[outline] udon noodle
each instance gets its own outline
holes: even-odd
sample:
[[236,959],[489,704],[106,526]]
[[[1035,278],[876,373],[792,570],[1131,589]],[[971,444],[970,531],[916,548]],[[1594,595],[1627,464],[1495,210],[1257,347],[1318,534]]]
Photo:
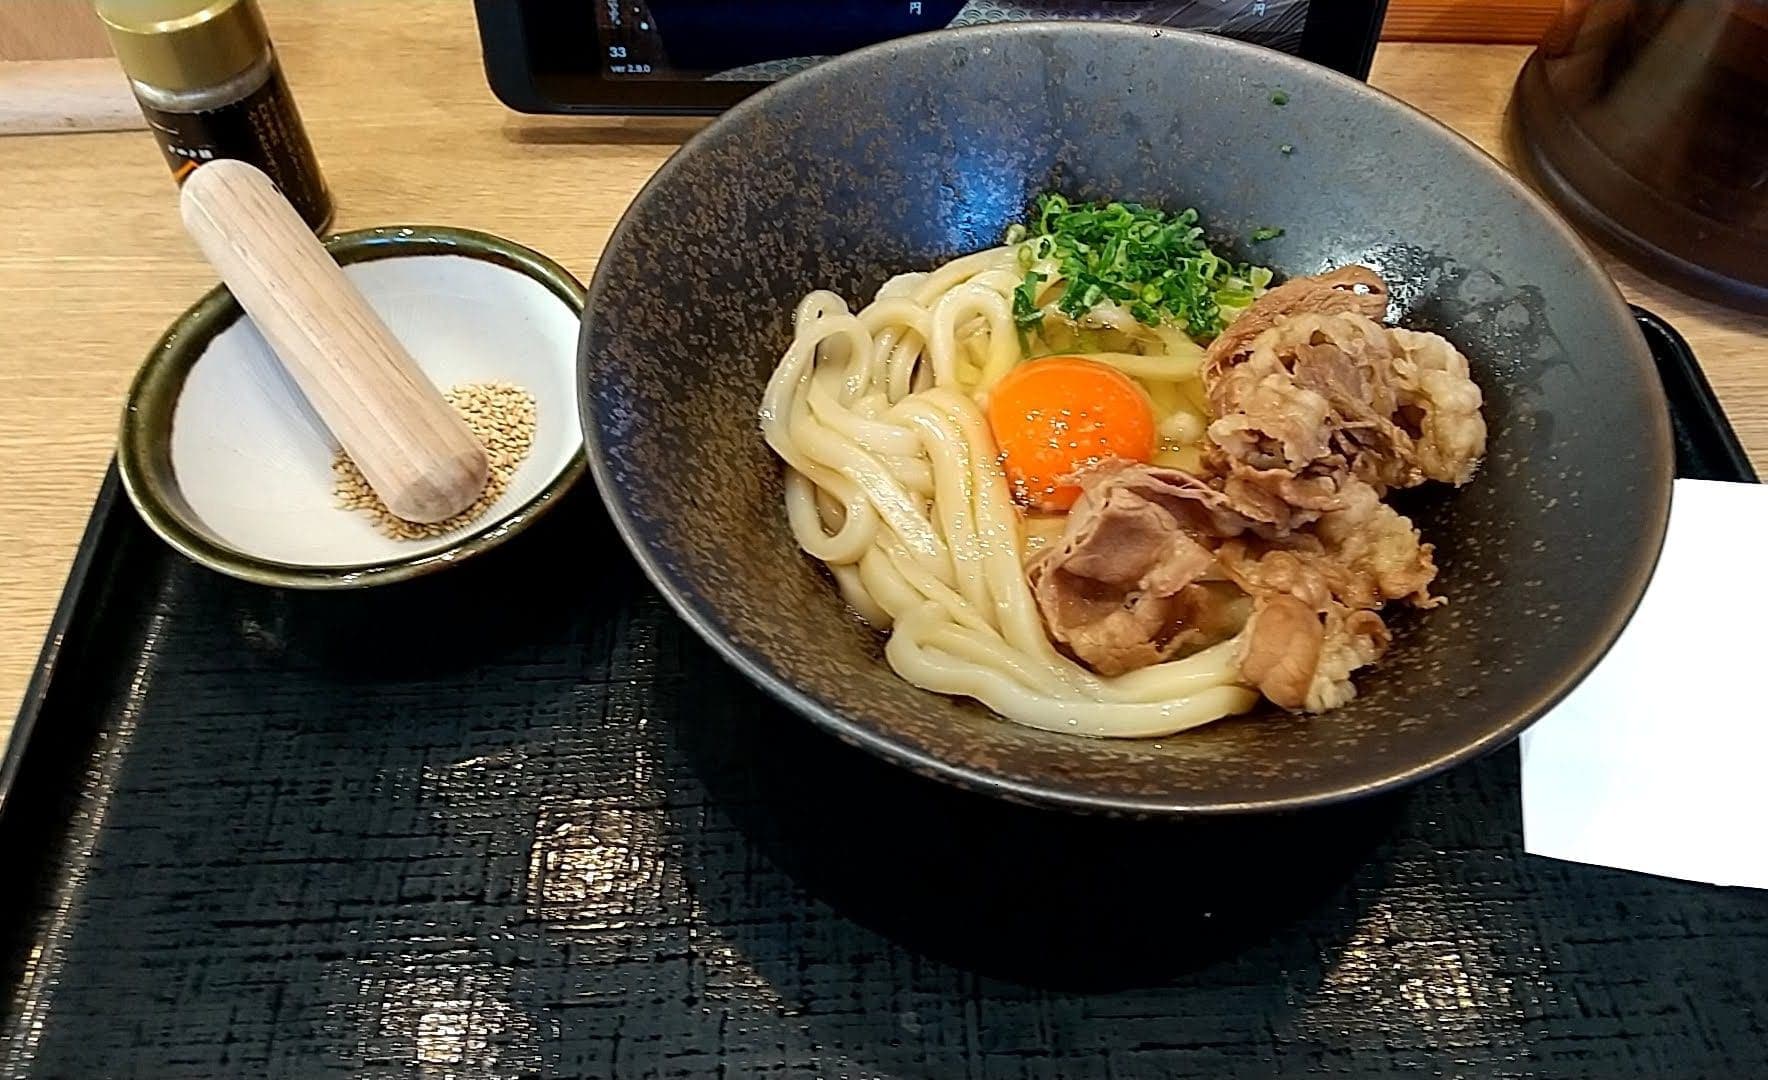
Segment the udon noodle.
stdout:
[[1439,336],[1386,326],[1387,287],[1372,270],[1355,266],[1269,288],[1270,271],[1220,260],[1202,240],[1192,212],[1172,216],[1121,202],[1077,207],[1052,194],[1039,201],[1032,230],[1015,226],[1006,244],[890,280],[857,312],[835,292],[811,291],[794,311],[792,342],[768,382],[760,414],[765,440],[784,462],[787,521],[800,547],[825,564],[851,609],[888,635],[885,656],[896,673],[922,689],[975,699],[1002,716],[1039,729],[1108,737],[1166,736],[1250,709],[1262,696],[1289,710],[1328,711],[1356,695],[1350,673],[1380,658],[1391,640],[1380,611],[1391,602],[1434,607],[1432,547],[1383,498],[1391,489],[1470,480],[1486,444],[1480,394],[1463,356]]
[[[786,463],[786,504],[792,532],[804,551],[826,563],[847,602],[872,625],[889,631],[886,658],[900,676],[924,689],[975,698],[1002,716],[1033,727],[1111,737],[1146,737],[1178,732],[1252,707],[1259,695],[1238,681],[1235,640],[1113,678],[1100,677],[1061,654],[1047,637],[1025,576],[1025,543],[1014,501],[977,399],[1021,360],[1022,352],[1010,305],[1021,279],[1015,247],[1005,246],[967,255],[928,273],[895,277],[857,314],[833,292],[812,292],[796,308],[793,342],[768,383],[761,414],[765,439]],[[1137,374],[1194,378],[1201,351],[1193,346],[1178,356],[1113,353],[1104,361]],[[1202,435],[1202,417],[1175,405],[1176,427]]]

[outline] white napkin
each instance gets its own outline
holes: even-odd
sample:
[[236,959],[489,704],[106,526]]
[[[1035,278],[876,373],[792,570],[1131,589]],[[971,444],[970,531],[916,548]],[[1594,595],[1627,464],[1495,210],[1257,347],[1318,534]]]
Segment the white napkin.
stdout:
[[1532,854],[1699,881],[1768,889],[1768,486],[1677,479],[1664,552],[1642,604],[1612,651],[1570,696],[1521,738],[1524,848]]

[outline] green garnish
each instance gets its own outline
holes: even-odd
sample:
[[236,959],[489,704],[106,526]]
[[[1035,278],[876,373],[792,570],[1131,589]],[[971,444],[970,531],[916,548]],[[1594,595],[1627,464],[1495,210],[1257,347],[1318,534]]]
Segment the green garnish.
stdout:
[[1271,103],[1277,106],[1283,106],[1287,104],[1289,100],[1289,96],[1285,91],[1279,90],[1272,94]]
[[1230,317],[1251,303],[1272,278],[1269,269],[1226,261],[1205,243],[1194,208],[1173,215],[1132,203],[1073,204],[1057,193],[1039,196],[1029,222],[1009,227],[1006,242],[1021,244],[1017,257],[1027,276],[1014,292],[1012,308],[1016,323],[1024,331],[1041,325],[1044,314],[1035,301],[1053,272],[1065,286],[1055,306],[1062,315],[1077,321],[1103,302],[1117,303],[1142,324],[1154,326],[1168,319],[1203,341],[1218,335]]
[[1040,285],[1047,280],[1047,275],[1035,271],[1027,272],[1025,280],[1013,292],[1012,311],[1016,324],[1023,328],[1037,325],[1042,320],[1042,312],[1036,305],[1036,296]]
[[1285,230],[1280,227],[1262,227],[1253,231],[1251,239],[1255,242],[1261,242],[1270,240],[1284,235]]

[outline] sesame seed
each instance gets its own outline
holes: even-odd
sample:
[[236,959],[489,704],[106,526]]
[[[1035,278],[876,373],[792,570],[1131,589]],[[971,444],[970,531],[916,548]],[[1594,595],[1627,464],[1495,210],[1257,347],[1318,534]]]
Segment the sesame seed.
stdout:
[[489,467],[487,484],[476,501],[464,511],[439,523],[415,523],[399,518],[386,508],[352,460],[340,449],[332,462],[335,504],[342,510],[366,513],[380,533],[397,540],[427,540],[462,529],[476,522],[500,499],[532,447],[536,424],[537,405],[531,393],[513,384],[496,382],[458,385],[444,395],[486,451]]

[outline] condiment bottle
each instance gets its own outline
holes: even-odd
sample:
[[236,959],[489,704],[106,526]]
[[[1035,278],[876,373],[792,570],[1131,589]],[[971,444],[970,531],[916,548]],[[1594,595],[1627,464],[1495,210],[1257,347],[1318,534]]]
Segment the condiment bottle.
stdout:
[[266,173],[314,232],[323,231],[332,217],[332,202],[313,150],[291,96],[255,0],[98,0],[95,6],[135,94],[179,183],[204,163],[216,159],[242,159]]

